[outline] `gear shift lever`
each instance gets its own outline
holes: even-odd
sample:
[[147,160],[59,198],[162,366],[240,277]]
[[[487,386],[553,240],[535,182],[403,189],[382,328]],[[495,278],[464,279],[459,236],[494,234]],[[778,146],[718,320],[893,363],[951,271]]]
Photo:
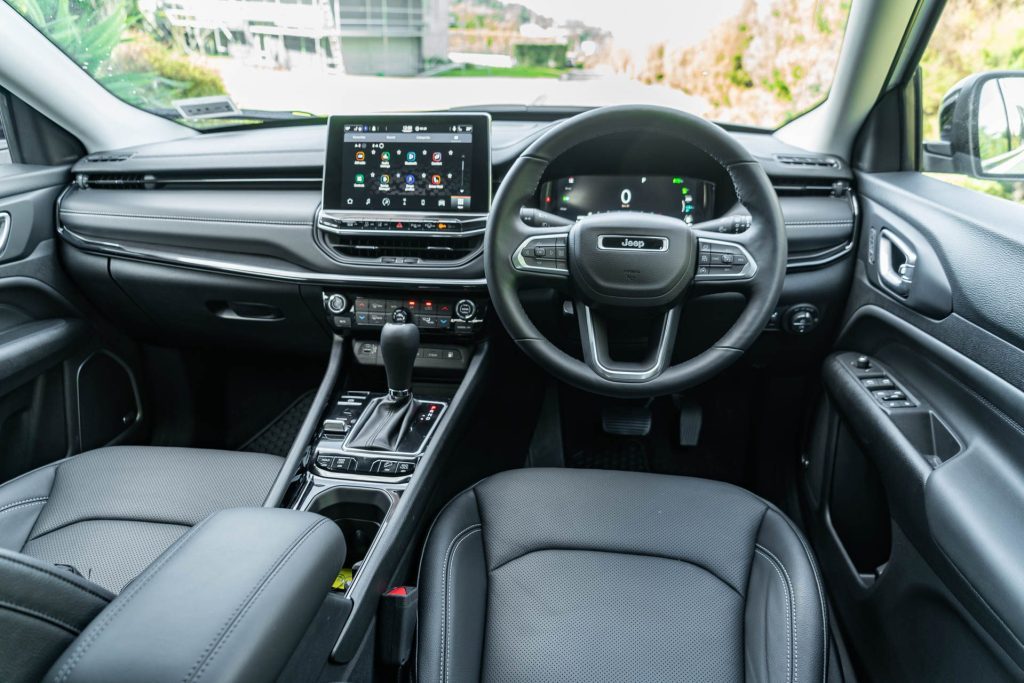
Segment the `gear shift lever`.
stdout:
[[384,364],[389,390],[389,397],[393,400],[404,400],[411,396],[412,373],[420,341],[420,334],[416,325],[408,323],[404,324],[388,323],[383,327],[380,342],[380,351]]
[[412,396],[412,375],[416,356],[419,346],[419,330],[415,325],[387,323],[381,331],[380,352],[383,359],[389,390],[387,395],[376,399],[367,409],[368,413],[360,421],[347,440],[345,447],[362,450],[389,452],[396,452],[401,442],[413,423],[419,404]]

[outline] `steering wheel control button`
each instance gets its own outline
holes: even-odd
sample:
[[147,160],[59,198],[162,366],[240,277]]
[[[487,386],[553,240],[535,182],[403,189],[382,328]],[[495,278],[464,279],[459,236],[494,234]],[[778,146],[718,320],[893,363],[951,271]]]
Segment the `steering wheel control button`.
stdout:
[[564,274],[568,273],[567,260],[567,235],[539,235],[527,239],[522,243],[514,255],[513,262],[517,269],[527,271],[547,272]]
[[756,271],[756,265],[753,259],[743,246],[735,243],[701,237],[699,241],[697,280],[729,279],[746,279],[752,277]]

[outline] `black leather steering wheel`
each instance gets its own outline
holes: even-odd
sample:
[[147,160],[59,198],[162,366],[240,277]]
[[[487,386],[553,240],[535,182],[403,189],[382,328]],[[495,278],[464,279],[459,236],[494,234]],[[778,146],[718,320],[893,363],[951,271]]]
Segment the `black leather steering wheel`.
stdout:
[[[739,358],[763,330],[778,301],[785,275],[787,252],[785,226],[775,191],[760,164],[721,127],[692,115],[663,107],[625,105],[597,109],[575,116],[545,133],[522,154],[502,181],[489,216],[484,245],[485,272],[492,303],[507,331],[525,353],[557,378],[587,391],[618,397],[649,397],[681,391],[709,379]],[[532,204],[546,168],[557,157],[578,144],[613,133],[656,133],[688,144],[706,153],[727,171],[750,218],[732,216],[690,225],[669,216],[620,211],[580,217],[569,227],[532,228],[521,218],[521,209]],[[747,305],[731,328],[710,348],[680,364],[670,364],[681,308],[688,295],[735,291],[745,295]],[[584,362],[568,355],[541,334],[525,312],[518,293],[525,288],[554,288],[573,300],[580,328]],[[617,311],[661,317],[660,334],[644,360],[618,361],[610,356],[606,322]]]

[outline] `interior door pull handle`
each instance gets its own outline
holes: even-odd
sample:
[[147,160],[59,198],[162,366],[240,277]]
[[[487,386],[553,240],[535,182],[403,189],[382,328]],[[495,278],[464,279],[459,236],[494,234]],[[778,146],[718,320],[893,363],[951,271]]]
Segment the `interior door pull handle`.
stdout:
[[2,256],[7,246],[9,240],[11,229],[11,217],[9,213],[5,212],[0,212],[0,256]]
[[916,252],[900,237],[885,228],[879,236],[877,269],[880,282],[887,289],[898,296],[906,298],[909,294],[914,279],[917,257]]

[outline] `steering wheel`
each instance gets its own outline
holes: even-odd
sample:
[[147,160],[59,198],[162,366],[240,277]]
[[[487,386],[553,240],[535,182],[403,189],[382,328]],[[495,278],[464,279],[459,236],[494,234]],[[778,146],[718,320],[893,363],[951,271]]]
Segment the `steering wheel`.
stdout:
[[[596,109],[573,117],[545,133],[522,154],[502,181],[489,216],[484,244],[485,274],[493,306],[512,338],[527,355],[557,378],[589,392],[618,397],[651,397],[681,391],[705,381],[735,362],[764,329],[777,303],[785,276],[787,249],[785,226],[775,191],[760,164],[721,127],[692,115],[664,107],[629,105]],[[735,215],[690,225],[669,216],[622,211],[581,216],[569,227],[532,227],[523,220],[523,209],[532,204],[545,170],[554,159],[578,144],[613,133],[660,134],[701,150],[726,170],[749,217]],[[671,364],[681,310],[689,296],[728,291],[743,293],[747,304],[736,321],[716,343],[696,356],[677,364]],[[529,288],[552,288],[573,300],[583,347],[583,362],[566,353],[542,335],[525,312],[518,293]],[[645,318],[661,332],[643,360],[615,360],[610,353],[608,320],[622,313]]]

